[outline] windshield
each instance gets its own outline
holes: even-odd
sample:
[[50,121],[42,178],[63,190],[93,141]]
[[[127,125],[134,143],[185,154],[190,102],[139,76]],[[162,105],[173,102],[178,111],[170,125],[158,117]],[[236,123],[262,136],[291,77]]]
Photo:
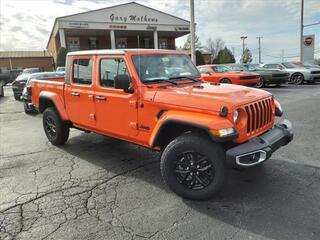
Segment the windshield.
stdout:
[[287,68],[297,68],[298,66],[289,62],[285,62],[281,64]]
[[215,65],[217,66],[212,66],[212,68],[215,72],[220,73],[232,71],[230,68],[224,65]]
[[28,80],[28,79],[30,75],[31,74],[24,73],[20,75],[16,78],[16,81],[24,81]]
[[246,70],[245,67],[246,66],[234,65],[230,65],[232,66],[228,66],[231,70],[236,71],[242,71]]
[[189,57],[185,55],[171,54],[154,54],[150,55],[136,55],[132,56],[135,67],[142,82],[149,83],[157,81],[159,82],[169,80],[181,79],[186,78],[199,78],[200,76],[198,71],[191,61]]

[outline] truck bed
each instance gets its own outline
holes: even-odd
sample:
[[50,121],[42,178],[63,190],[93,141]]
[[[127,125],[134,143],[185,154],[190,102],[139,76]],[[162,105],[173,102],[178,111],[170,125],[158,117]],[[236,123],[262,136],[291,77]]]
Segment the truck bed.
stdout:
[[32,102],[36,109],[37,108],[39,107],[39,101],[40,97],[43,93],[48,92],[52,95],[56,95],[59,99],[60,101],[64,103],[64,78],[53,78],[49,80],[32,80],[31,84],[32,94]]

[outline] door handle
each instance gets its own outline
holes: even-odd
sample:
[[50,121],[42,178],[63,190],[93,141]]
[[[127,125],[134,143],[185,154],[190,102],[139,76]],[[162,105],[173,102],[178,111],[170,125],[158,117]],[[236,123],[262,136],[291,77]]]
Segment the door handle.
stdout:
[[95,98],[99,101],[105,101],[108,99],[106,97],[100,96],[96,96]]
[[80,93],[76,92],[71,92],[71,95],[74,96],[80,96]]

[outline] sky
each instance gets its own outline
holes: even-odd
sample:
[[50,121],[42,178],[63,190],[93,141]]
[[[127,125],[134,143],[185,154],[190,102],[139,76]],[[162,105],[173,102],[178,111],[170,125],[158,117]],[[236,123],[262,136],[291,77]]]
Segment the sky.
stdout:
[[[262,50],[262,62],[281,61],[282,51],[286,60],[297,60],[299,53],[300,9],[300,0],[195,0],[195,18],[197,26],[195,31],[204,47],[208,38],[220,37],[226,42],[226,46],[233,50],[237,59],[239,59],[242,51],[242,44],[240,36],[247,35],[246,45],[252,52],[254,62],[258,61],[258,43],[257,36],[262,36],[261,42]],[[79,1],[73,0],[0,0],[0,51],[27,50],[44,50],[46,46],[55,18],[66,15],[83,12],[128,2],[120,0],[83,0]],[[190,18],[189,0],[137,0],[136,2],[173,15],[189,20]],[[305,0],[304,20],[305,24],[320,22],[320,0]],[[320,25],[304,28],[304,34],[316,34],[315,47],[316,57],[320,58]],[[176,45],[181,46],[185,43],[186,37],[176,39]]]

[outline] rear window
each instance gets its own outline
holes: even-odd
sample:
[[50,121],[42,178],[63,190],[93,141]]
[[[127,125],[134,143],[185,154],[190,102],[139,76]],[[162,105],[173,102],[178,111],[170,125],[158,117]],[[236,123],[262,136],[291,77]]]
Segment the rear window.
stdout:
[[90,85],[91,85],[92,81],[92,60],[90,59],[75,59],[73,63],[73,83],[77,84]]

